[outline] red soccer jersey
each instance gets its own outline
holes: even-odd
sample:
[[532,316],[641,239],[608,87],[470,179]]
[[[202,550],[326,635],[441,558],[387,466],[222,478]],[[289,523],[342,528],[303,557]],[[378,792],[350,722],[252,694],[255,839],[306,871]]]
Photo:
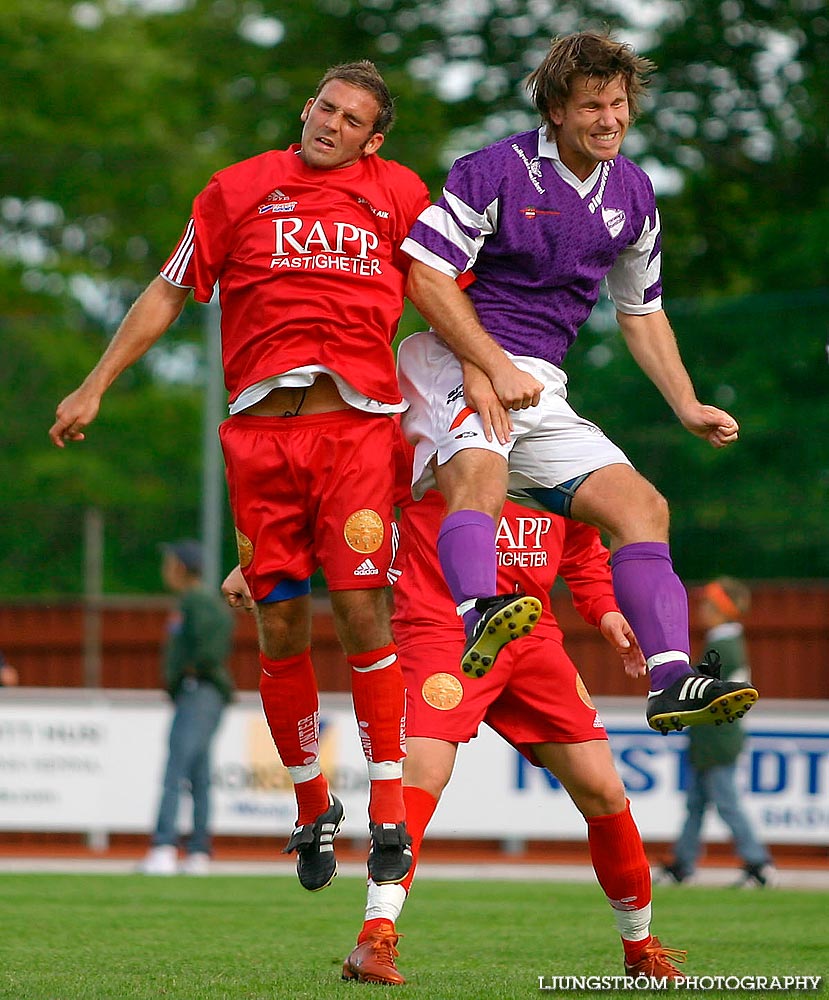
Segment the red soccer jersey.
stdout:
[[294,146],[287,150],[267,152],[219,171],[195,199],[192,219],[160,274],[173,284],[193,288],[197,301],[208,302],[218,281],[222,314],[222,350],[226,385],[232,402],[244,389],[262,380],[304,365],[321,364],[334,371],[365,396],[387,403],[401,402],[391,347],[401,311],[409,258],[398,249],[418,214],[429,204],[428,190],[416,174],[399,164],[372,154],[347,167],[330,171],[306,167]]
[[[559,628],[552,617],[549,593],[558,575],[562,576],[570,588],[576,609],[589,624],[597,626],[605,612],[619,610],[613,592],[607,551],[596,528],[548,513],[534,511],[507,500],[497,525],[496,540],[498,551],[498,591],[505,594],[517,589],[540,599],[546,612],[536,629]],[[398,484],[404,475],[405,489],[398,498],[400,509],[400,550],[397,562],[402,572],[394,587],[394,626],[396,640],[402,645],[411,640],[424,641],[423,629],[435,640],[462,629],[452,597],[444,580],[436,549],[437,537],[444,510],[444,499],[435,491],[429,491],[421,501],[412,501],[409,491],[411,452],[407,447],[400,457]]]

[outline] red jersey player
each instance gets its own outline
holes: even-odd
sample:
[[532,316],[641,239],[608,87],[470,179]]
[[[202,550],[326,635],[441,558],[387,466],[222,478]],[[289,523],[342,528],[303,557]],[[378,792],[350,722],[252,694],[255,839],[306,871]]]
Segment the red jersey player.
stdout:
[[404,688],[391,632],[384,589],[396,539],[388,458],[397,432],[391,415],[406,408],[397,386],[391,345],[402,308],[408,259],[398,249],[417,216],[430,203],[426,187],[408,168],[376,156],[393,121],[393,100],[372,63],[360,62],[330,68],[303,109],[301,143],[282,151],[270,151],[219,171],[195,200],[191,220],[165,266],[132,307],[99,362],[78,389],[60,403],[49,435],[57,446],[84,439],[84,428],[96,417],[103,394],[120,373],[142,356],[177,318],[190,292],[206,303],[218,283],[222,315],[222,355],[231,416],[219,428],[242,569],[256,604],[260,649],[262,702],[277,749],[294,782],[299,816],[285,851],[297,851],[299,881],[312,892],[326,887],[337,873],[333,844],[344,814],[320,770],[317,685],[310,655],[310,576],[321,566],[328,585],[338,634],[351,667],[353,698],[369,772],[370,870],[378,883],[399,882],[412,864],[402,794]]
[[[506,502],[497,526],[498,582],[503,593],[519,590],[540,600],[544,611],[532,634],[503,650],[490,673],[479,679],[469,679],[459,665],[465,637],[453,599],[441,575],[436,543],[445,505],[441,496],[432,490],[420,502],[404,501],[401,512],[400,577],[396,584],[393,623],[407,687],[407,757],[404,769],[404,797],[415,862],[401,884],[378,886],[370,877],[365,920],[356,946],[343,965],[343,979],[398,985],[405,981],[395,966],[397,935],[395,926],[410,888],[423,835],[452,772],[458,744],[470,741],[484,721],[535,765],[547,768],[561,783],[587,821],[590,855],[598,880],[609,900],[624,946],[626,974],[682,979],[672,960],[684,960],[684,953],[663,947],[650,933],[652,881],[642,842],[612,758],[605,729],[575,666],[564,651],[561,631],[552,614],[548,595],[558,573],[567,581],[580,615],[597,627],[620,655],[629,675],[645,673],[644,659],[634,636],[615,601],[606,551],[595,528]],[[410,464],[402,472],[407,485]]]

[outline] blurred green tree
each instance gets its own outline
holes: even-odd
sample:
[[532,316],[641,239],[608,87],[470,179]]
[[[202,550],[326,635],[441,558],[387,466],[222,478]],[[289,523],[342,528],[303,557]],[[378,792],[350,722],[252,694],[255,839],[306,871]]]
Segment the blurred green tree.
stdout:
[[[671,498],[678,563],[685,575],[706,575],[727,550],[730,571],[772,576],[829,575],[829,530],[823,524],[829,478],[825,449],[827,225],[829,221],[827,94],[829,23],[824,5],[805,0],[691,0],[681,5],[618,6],[633,22],[592,0],[551,4],[532,0],[259,0],[122,0],[118,3],[11,0],[0,8],[0,81],[7,99],[0,107],[0,322],[5,337],[1,384],[10,414],[0,459],[8,515],[0,525],[0,594],[71,593],[81,590],[81,520],[85,505],[101,507],[107,522],[107,591],[157,590],[156,535],[193,534],[198,520],[204,313],[193,306],[150,356],[113,386],[87,444],[59,454],[45,439],[56,403],[88,370],[131,300],[164,260],[187,218],[190,201],[213,171],[233,161],[298,139],[300,110],[326,66],[357,58],[373,58],[398,96],[398,121],[383,152],[416,168],[436,193],[454,156],[534,122],[522,85],[554,34],[609,24],[657,62],[653,94],[625,150],[653,173],[662,193],[666,301],[701,396],[732,407],[745,428],[742,444],[719,455],[687,436],[625,353],[611,316],[599,310],[568,361],[577,405],[596,418]],[[401,328],[409,333],[420,321],[409,308]]]

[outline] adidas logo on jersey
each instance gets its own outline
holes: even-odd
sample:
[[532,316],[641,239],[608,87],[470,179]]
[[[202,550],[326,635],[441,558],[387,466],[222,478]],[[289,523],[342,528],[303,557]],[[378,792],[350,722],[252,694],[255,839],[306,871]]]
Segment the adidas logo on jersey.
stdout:
[[379,575],[379,570],[368,557],[354,570],[354,576],[368,576]]

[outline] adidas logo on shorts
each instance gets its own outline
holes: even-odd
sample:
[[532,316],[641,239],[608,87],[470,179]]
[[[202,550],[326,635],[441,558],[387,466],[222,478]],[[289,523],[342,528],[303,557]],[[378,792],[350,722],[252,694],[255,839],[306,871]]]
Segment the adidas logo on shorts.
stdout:
[[368,576],[379,575],[379,570],[368,557],[355,569],[354,574],[356,576]]

